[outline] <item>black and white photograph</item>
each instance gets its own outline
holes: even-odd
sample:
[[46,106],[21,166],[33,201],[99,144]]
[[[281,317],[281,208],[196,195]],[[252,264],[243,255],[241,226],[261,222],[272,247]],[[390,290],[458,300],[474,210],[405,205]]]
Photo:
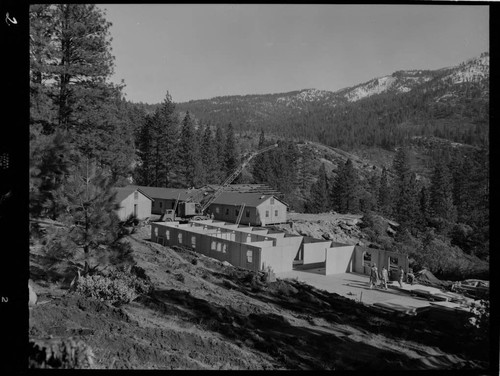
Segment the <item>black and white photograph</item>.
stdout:
[[[482,375],[498,373],[498,332],[490,316],[490,5],[476,2],[398,4],[29,4],[29,20],[8,12],[2,29],[28,28],[29,64],[29,127],[22,123],[29,141],[29,196],[27,192],[29,247],[28,265],[27,340],[26,369],[159,370],[205,370],[470,371]],[[0,209],[13,198],[11,191],[2,190]],[[1,169],[8,169],[6,155],[0,153]]]

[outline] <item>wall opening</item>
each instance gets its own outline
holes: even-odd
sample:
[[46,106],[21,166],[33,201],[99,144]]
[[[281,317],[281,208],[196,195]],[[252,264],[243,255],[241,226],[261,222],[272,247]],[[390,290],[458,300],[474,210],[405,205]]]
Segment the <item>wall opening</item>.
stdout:
[[389,257],[388,260],[388,266],[389,278],[392,280],[397,280],[398,275],[399,271],[399,258],[395,257]]
[[247,262],[250,263],[254,262],[253,261],[253,252],[252,250],[248,250],[246,254],[247,258]]
[[372,253],[370,252],[365,251],[363,254],[362,261],[362,266],[364,275],[365,274],[370,274],[370,270],[372,263]]

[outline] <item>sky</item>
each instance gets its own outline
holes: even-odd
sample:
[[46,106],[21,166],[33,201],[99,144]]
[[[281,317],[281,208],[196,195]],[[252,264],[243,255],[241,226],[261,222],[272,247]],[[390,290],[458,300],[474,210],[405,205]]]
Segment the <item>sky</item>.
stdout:
[[217,4],[100,4],[100,8],[106,10],[106,19],[111,22],[112,52],[115,57],[115,70],[112,80],[117,83],[124,79],[126,98],[135,102],[160,103],[168,91],[174,102],[213,98],[217,96],[278,93],[311,88],[334,91],[402,70],[413,69],[437,69],[458,64],[489,50],[489,6],[467,5],[373,5]]

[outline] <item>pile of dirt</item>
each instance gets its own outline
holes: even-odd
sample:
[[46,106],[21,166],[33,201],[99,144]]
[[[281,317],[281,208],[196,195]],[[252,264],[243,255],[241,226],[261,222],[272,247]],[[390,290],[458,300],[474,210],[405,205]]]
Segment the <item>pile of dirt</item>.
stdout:
[[417,317],[395,317],[338,295],[326,292],[297,281],[280,279],[267,283],[263,273],[255,273],[220,262],[188,249],[164,247],[149,240],[149,232],[146,228],[127,237],[132,248],[130,272],[149,281],[154,289],[129,303],[119,305],[80,296],[53,282],[47,282],[33,274],[33,287],[38,296],[38,302],[30,308],[30,339],[39,341],[50,337],[73,338],[89,346],[95,355],[93,367],[101,369],[314,369],[346,370],[367,369],[484,369],[488,364],[486,344],[472,341],[473,336],[466,331],[457,333],[436,322]]

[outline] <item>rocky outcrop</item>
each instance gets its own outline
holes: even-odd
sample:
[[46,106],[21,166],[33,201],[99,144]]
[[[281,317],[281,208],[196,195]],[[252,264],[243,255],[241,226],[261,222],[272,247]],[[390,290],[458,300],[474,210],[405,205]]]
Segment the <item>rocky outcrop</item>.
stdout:
[[323,239],[330,240],[334,242],[353,245],[363,243],[364,235],[359,227],[361,221],[360,217],[352,216],[345,216],[322,214],[315,215],[309,214],[305,214],[292,218],[291,226],[275,226],[280,230],[285,231],[291,234],[306,236],[318,239]]

